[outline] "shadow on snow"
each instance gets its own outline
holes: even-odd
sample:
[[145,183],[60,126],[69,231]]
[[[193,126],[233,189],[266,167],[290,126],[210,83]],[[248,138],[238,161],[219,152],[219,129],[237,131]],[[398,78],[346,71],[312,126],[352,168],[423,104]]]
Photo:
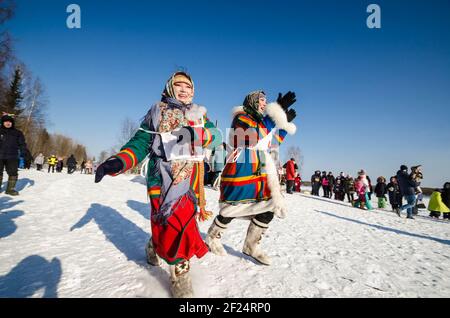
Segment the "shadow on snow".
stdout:
[[0,276],[0,297],[19,298],[31,297],[40,289],[45,288],[43,296],[45,298],[54,298],[58,297],[57,290],[62,273],[61,263],[58,258],[54,258],[49,262],[43,257],[37,255],[33,255],[24,259],[18,264],[5,276]]
[[167,289],[169,288],[169,282],[167,278],[167,273],[160,267],[154,267],[147,264],[145,252],[145,246],[151,236],[132,222],[125,218],[116,210],[100,204],[94,203],[90,207],[86,213],[76,224],[71,227],[70,231],[82,228],[91,221],[95,221],[105,236],[120,252],[126,256],[128,260],[133,262],[140,266],[151,269],[150,273],[159,281],[161,285]]

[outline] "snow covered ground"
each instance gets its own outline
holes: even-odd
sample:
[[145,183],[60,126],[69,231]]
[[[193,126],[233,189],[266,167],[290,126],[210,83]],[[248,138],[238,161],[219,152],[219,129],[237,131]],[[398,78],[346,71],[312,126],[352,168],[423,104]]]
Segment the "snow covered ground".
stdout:
[[[347,204],[302,194],[286,195],[286,202],[290,209],[287,220],[274,219],[266,237],[262,241],[262,246],[272,257],[273,265],[269,267],[258,265],[241,253],[248,221],[234,220],[222,239],[229,256],[221,257],[209,253],[201,259],[192,259],[192,272],[194,289],[198,297],[450,297],[450,224],[425,217],[426,211],[414,221],[400,218],[390,211],[362,211],[351,207]],[[167,265],[152,267],[146,264],[144,246],[149,237],[149,211],[145,188],[140,177],[126,175],[105,178],[100,184],[94,184],[93,176],[85,175],[50,174],[34,171],[21,171],[18,186],[20,196],[13,198],[0,193],[0,297],[170,297]],[[218,192],[207,189],[208,209],[218,213]],[[199,224],[203,237],[210,224],[211,220]]]

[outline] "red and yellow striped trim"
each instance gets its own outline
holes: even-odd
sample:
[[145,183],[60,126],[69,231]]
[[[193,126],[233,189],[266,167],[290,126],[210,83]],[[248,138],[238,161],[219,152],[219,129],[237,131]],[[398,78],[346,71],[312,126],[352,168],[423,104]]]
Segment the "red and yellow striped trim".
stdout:
[[115,156],[122,160],[123,164],[124,162],[124,167],[123,171],[125,171],[134,167],[138,162],[137,158],[135,154],[130,148],[127,148],[122,150]]
[[159,186],[153,186],[148,189],[148,194],[150,198],[156,198],[160,197],[161,193],[161,187]]

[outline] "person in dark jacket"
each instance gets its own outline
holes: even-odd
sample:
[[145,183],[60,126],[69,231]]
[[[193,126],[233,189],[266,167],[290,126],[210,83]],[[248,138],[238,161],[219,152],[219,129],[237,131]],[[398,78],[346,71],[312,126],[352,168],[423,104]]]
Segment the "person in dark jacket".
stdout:
[[68,174],[71,174],[76,171],[77,162],[73,154],[67,159],[66,165],[67,163],[68,170]]
[[62,159],[62,157],[58,157],[58,160],[56,166],[56,171],[59,173],[61,173],[64,167],[63,157]]
[[332,172],[328,172],[327,178],[328,180],[328,192],[329,198],[332,198],[332,194],[334,190],[335,178]]
[[400,216],[401,211],[407,209],[407,219],[414,219],[413,214],[414,207],[416,202],[415,190],[418,185],[410,176],[408,173],[408,169],[406,165],[402,165],[397,173],[397,177],[400,189],[401,195],[407,200],[407,204],[403,206],[395,212]]
[[344,186],[345,192],[347,195],[348,202],[352,204],[352,207],[354,204],[354,200],[355,202],[354,195],[356,190],[355,189],[355,181],[352,176],[348,175],[347,176],[345,179]]
[[15,123],[13,115],[7,114],[3,114],[0,120],[0,193],[3,179],[3,172],[5,168],[9,177],[5,194],[15,196],[19,194],[15,189],[18,178],[19,151],[24,154],[28,151],[23,133],[14,127]]
[[390,181],[387,185],[387,189],[389,198],[389,203],[391,204],[392,208],[393,211],[397,211],[402,205],[402,197],[396,176],[391,176]]
[[[450,182],[446,182],[442,190],[441,195],[442,201],[446,206],[450,208]],[[449,220],[450,222],[450,213],[443,213],[443,216],[444,220]]]
[[333,190],[335,194],[335,200],[344,201],[345,195],[345,190],[343,182],[341,178],[337,178],[339,179],[336,179],[336,183],[334,184],[334,188]]
[[28,171],[31,167],[31,165],[34,160],[34,159],[30,151],[27,148],[25,155],[24,154],[25,164],[25,169],[28,169]]
[[311,180],[312,192],[313,197],[314,196],[319,196],[319,192],[321,184],[321,177],[320,172],[318,169],[313,176],[312,174]]
[[385,177],[381,176],[377,178],[377,183],[375,189],[375,193],[377,197],[378,201],[378,208],[384,209],[386,206],[386,200],[387,188],[386,181]]

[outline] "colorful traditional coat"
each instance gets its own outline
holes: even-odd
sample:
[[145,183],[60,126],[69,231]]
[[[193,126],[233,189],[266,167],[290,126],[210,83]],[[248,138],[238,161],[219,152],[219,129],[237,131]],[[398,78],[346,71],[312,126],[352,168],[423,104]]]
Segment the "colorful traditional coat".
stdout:
[[[214,125],[206,118],[206,108],[193,104],[188,107],[171,98],[166,98],[164,102],[154,105],[149,111],[136,134],[121,150],[116,157],[122,160],[124,167],[122,173],[134,167],[148,157],[148,166],[146,170],[147,186],[151,207],[152,242],[156,253],[170,264],[174,264],[184,260],[189,260],[193,256],[202,257],[208,250],[200,235],[195,217],[198,213],[199,183],[199,165],[204,163],[187,160],[165,160],[171,156],[167,147],[172,131],[182,127],[192,127],[194,145],[189,145],[193,152],[193,146],[205,147],[212,146]],[[222,140],[216,140],[220,144]]]
[[275,164],[269,152],[270,148],[276,143],[282,143],[287,133],[295,133],[296,128],[294,124],[288,123],[283,109],[277,103],[271,103],[266,108],[266,114],[260,122],[245,111],[243,107],[234,108],[233,115],[232,129],[229,142],[234,149],[228,158],[221,177],[220,194],[220,215],[227,217],[247,217],[271,211],[283,218],[285,211]]

